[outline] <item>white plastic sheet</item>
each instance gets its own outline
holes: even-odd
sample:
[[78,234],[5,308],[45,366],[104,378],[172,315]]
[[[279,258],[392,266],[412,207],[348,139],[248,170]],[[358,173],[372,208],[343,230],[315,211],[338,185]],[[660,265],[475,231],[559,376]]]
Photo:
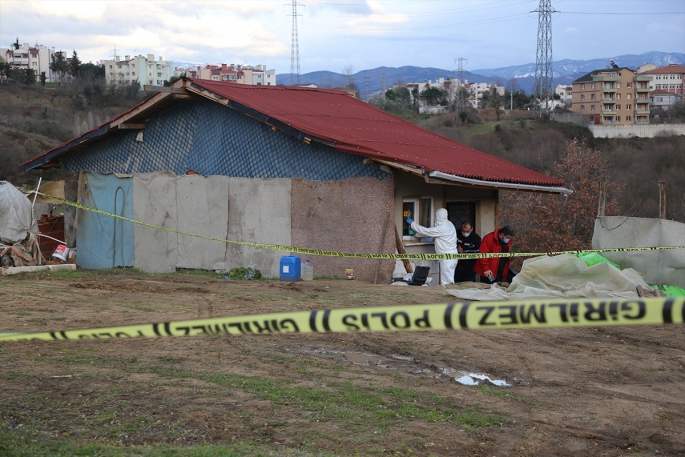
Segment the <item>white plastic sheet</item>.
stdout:
[[535,299],[540,298],[594,298],[617,297],[633,298],[638,297],[636,287],[650,288],[639,273],[632,269],[619,270],[606,262],[589,267],[581,260],[570,254],[556,256],[543,256],[525,260],[521,271],[506,290],[496,285],[489,289],[472,289],[448,290],[449,293],[463,300],[490,301]]
[[0,181],[0,242],[10,245],[25,239],[29,233],[34,233],[38,232],[38,227],[32,209],[31,203],[24,194],[7,181]]

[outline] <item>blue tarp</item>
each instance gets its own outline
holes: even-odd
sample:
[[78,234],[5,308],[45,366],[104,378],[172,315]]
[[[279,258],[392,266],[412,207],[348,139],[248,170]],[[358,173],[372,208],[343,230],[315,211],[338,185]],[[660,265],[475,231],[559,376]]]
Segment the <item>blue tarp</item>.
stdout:
[[[132,223],[124,221],[90,211],[78,210],[77,245],[77,264],[83,268],[92,269],[101,269],[119,267],[132,267],[134,263],[134,232]],[[85,173],[83,183],[79,193],[79,203],[132,219],[133,215],[133,199],[132,178],[118,178],[115,174]]]

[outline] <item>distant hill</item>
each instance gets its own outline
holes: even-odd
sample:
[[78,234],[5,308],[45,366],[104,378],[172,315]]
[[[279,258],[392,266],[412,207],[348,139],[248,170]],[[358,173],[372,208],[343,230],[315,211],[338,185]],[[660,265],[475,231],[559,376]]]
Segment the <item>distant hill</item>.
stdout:
[[[553,62],[553,86],[560,84],[570,85],[573,80],[591,71],[608,67],[611,58],[617,65],[633,68],[649,63],[660,66],[676,63],[685,64],[685,54],[652,51],[638,55],[631,54],[588,60],[574,60],[566,59]],[[436,80],[441,77],[448,79],[456,77],[456,72],[452,70],[411,66],[396,67],[380,67],[373,69],[360,71],[352,75],[363,97],[367,96],[363,79],[369,76],[369,96],[382,90],[382,74],[386,73],[386,87],[389,88],[399,80],[406,82],[422,82],[428,80]],[[534,84],[535,62],[521,65],[491,69],[481,69],[465,72],[464,78],[470,82],[492,82],[499,78],[504,85],[510,78],[516,78],[519,86],[530,94],[533,90]],[[347,77],[341,73],[326,71],[317,71],[300,75],[300,81],[304,84],[312,83],[322,87],[337,87],[347,84]],[[288,85],[290,81],[290,73],[277,74],[277,83]]]

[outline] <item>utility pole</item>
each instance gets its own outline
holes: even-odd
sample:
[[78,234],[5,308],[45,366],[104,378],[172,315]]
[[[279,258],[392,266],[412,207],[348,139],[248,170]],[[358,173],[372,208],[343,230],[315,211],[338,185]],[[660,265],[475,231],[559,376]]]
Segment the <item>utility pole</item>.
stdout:
[[544,113],[548,113],[551,119],[553,116],[553,109],[552,105],[553,101],[550,97],[553,76],[552,59],[552,13],[558,12],[551,6],[551,0],[540,0],[538,9],[533,11],[538,13],[538,31],[536,61],[535,86],[535,97],[538,102],[536,113],[536,118],[540,119]]
[[382,73],[382,95],[383,99],[385,99],[386,85],[386,80],[387,76],[386,73]]
[[298,14],[297,9],[298,4],[296,0],[292,0],[291,4],[292,6],[292,11],[291,15],[292,19],[291,52],[290,81],[290,85],[300,84],[300,68],[299,43],[297,21]]
[[368,102],[369,98],[369,92],[370,78],[369,76],[365,76],[364,78],[365,94],[365,98]]

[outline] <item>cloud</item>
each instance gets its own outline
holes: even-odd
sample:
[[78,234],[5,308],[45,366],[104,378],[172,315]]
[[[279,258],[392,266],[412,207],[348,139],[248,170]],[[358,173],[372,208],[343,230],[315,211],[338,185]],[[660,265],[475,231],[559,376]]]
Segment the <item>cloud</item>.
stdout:
[[564,29],[564,33],[574,34],[578,34],[578,30],[574,27],[567,27]]

